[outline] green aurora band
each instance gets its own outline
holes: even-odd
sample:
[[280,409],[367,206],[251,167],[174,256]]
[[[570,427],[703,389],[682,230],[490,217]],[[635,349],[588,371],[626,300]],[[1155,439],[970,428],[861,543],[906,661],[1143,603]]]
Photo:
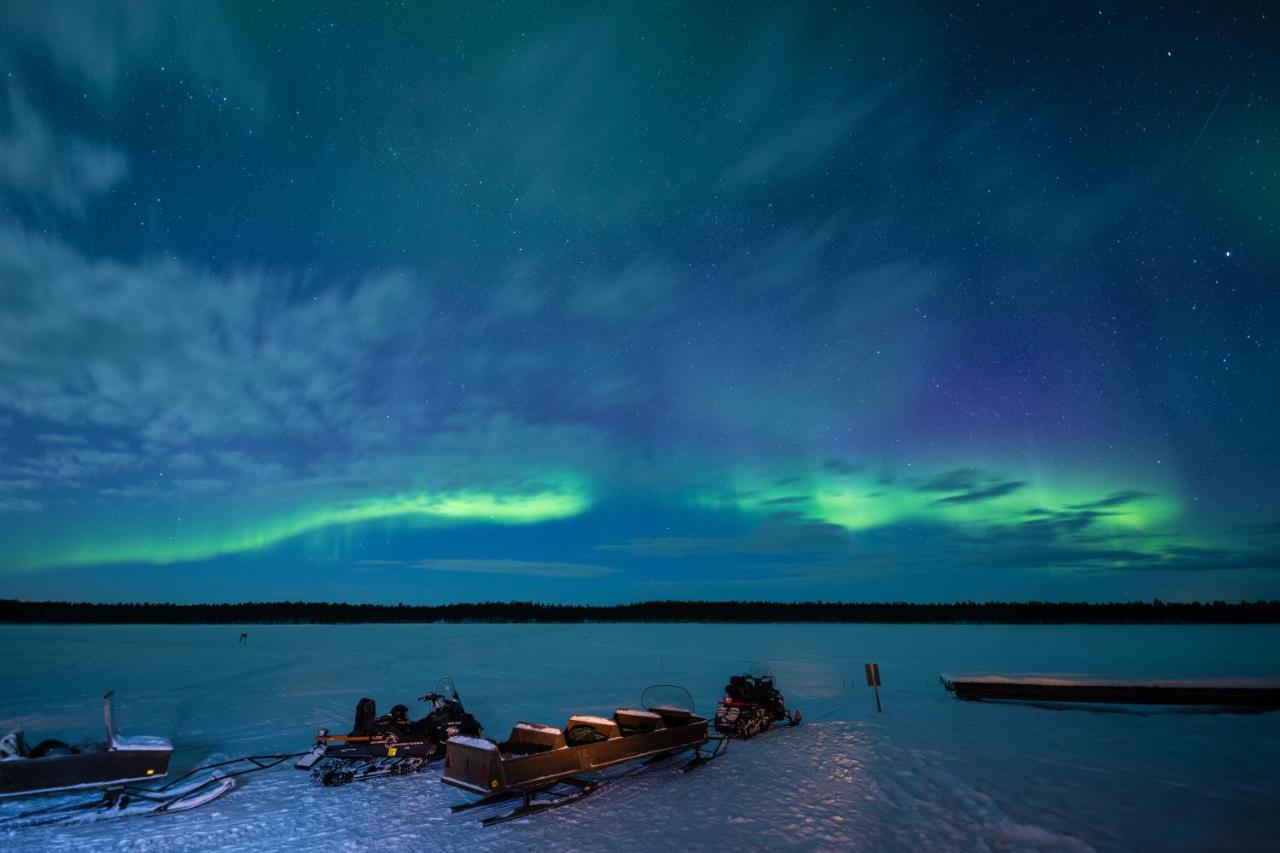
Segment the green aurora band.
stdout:
[[897,523],[912,522],[993,526],[1040,517],[1087,512],[1092,525],[1100,530],[1118,533],[1156,532],[1181,517],[1181,505],[1167,485],[1138,489],[1099,477],[1087,477],[1087,484],[1039,477],[1024,482],[990,478],[969,488],[922,487],[921,482],[853,473],[844,475],[821,473],[803,477],[769,477],[756,474],[737,475],[731,488],[701,498],[699,502],[708,508],[732,508],[759,518],[785,510],[852,531],[862,531]]
[[155,523],[118,521],[108,530],[94,532],[87,537],[82,529],[63,537],[51,536],[46,530],[26,552],[19,551],[8,567],[20,571],[59,567],[129,563],[170,564],[195,561],[259,550],[312,532],[382,520],[395,520],[434,524],[464,524],[525,525],[571,517],[586,511],[592,502],[588,491],[580,481],[565,477],[534,491],[509,492],[472,490],[445,492],[420,492],[340,501],[327,505],[308,507],[275,517],[262,517],[252,521],[240,518],[222,523],[184,523],[181,518],[163,525],[165,533],[156,537]]
[[[829,523],[853,534],[897,524],[924,523],[958,528],[990,529],[1035,520],[1086,516],[1090,536],[1124,538],[1129,547],[1154,553],[1171,542],[1167,533],[1183,514],[1170,483],[1146,482],[1141,490],[1117,477],[1089,476],[1073,481],[1041,475],[1014,481],[972,468],[966,482],[935,484],[939,478],[890,476],[863,471],[842,473],[818,471],[796,476],[758,470],[737,471],[722,488],[689,494],[691,507],[736,515],[756,524],[782,514],[793,520]],[[540,479],[536,487],[485,490],[417,491],[384,496],[332,500],[281,514],[245,505],[223,514],[202,510],[182,514],[170,507],[159,515],[118,517],[109,524],[71,525],[59,531],[31,531],[27,542],[10,553],[9,571],[29,571],[61,567],[137,563],[169,565],[253,552],[319,532],[329,534],[313,543],[322,556],[334,557],[335,537],[357,536],[357,526],[377,521],[419,525],[530,525],[571,518],[590,510],[597,501],[583,478],[565,474]]]

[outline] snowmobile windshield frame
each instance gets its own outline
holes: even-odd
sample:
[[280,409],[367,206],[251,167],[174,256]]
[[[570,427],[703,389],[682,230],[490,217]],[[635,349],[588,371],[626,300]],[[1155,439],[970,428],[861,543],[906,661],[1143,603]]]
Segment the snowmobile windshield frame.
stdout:
[[446,703],[455,702],[460,702],[456,685],[450,677],[441,677],[437,682],[434,688],[433,692],[440,697],[439,701],[441,705]]
[[685,712],[693,715],[696,711],[694,701],[688,690],[678,685],[664,684],[658,684],[646,688],[641,695],[641,706],[646,710],[657,712],[661,710],[671,710]]

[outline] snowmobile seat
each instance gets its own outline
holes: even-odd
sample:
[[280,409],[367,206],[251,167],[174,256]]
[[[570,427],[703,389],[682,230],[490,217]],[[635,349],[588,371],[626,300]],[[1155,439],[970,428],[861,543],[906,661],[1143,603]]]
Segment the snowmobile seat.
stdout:
[[391,710],[389,714],[378,717],[366,726],[366,734],[373,736],[392,736],[399,740],[407,740],[420,739],[423,733],[420,729],[424,721],[413,722],[407,718],[408,707],[402,704],[396,704]]
[[463,712],[459,721],[459,733],[464,736],[477,737],[481,736],[483,728],[475,717],[469,713]]
[[766,677],[757,680],[753,691],[755,700],[762,703],[769,703],[778,692],[773,688],[773,678]]
[[375,700],[366,697],[359,700],[357,704],[353,728],[349,736],[368,736],[373,734],[374,723],[377,717]]
[[617,724],[622,736],[627,736],[652,731],[662,727],[662,719],[660,715],[649,711],[630,709],[618,709],[614,715],[614,719]]

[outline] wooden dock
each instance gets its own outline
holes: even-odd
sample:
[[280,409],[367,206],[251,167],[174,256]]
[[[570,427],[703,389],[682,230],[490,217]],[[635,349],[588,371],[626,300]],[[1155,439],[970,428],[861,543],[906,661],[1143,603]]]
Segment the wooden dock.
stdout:
[[1132,680],[1068,675],[1002,675],[998,674],[941,675],[942,684],[960,700],[1000,700],[1033,702],[1208,706],[1266,709],[1280,708],[1280,679],[1218,679]]

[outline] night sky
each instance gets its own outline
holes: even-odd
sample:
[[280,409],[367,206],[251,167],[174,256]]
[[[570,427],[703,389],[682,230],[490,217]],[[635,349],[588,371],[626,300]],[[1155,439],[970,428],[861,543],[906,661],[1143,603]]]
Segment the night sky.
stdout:
[[783,3],[333,3],[41,3],[6,3],[0,19],[0,596],[88,600],[623,601],[648,598],[1165,600],[1280,597],[1280,16],[1270,3]]

